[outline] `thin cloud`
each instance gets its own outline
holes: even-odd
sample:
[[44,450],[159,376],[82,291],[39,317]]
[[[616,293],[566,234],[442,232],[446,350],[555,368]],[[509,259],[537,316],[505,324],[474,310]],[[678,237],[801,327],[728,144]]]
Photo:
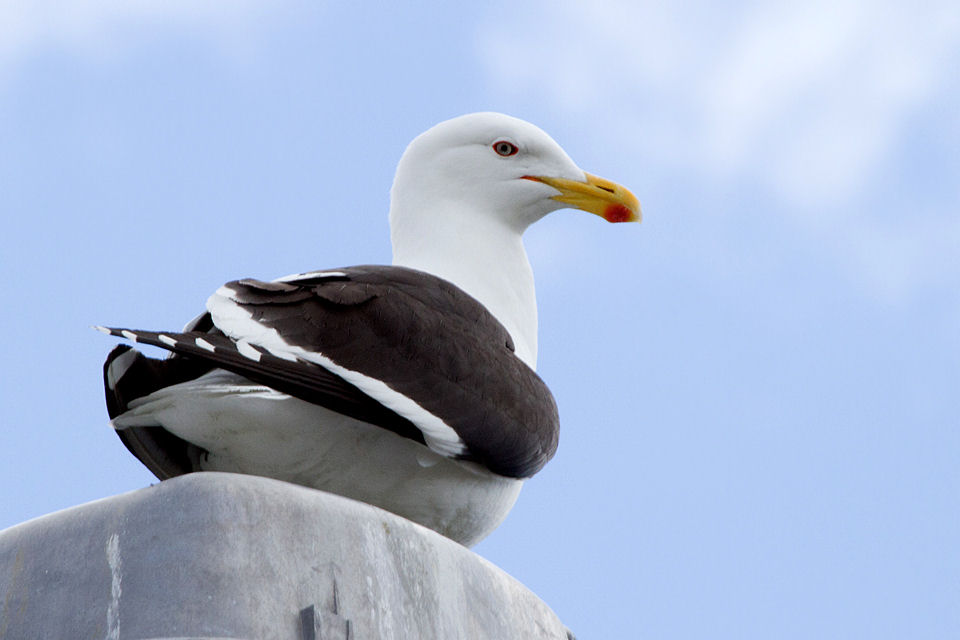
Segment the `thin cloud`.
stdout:
[[262,0],[211,0],[207,2],[195,2],[188,0],[64,0],[33,0],[29,2],[0,2],[0,79],[19,64],[40,52],[51,50],[89,57],[94,59],[108,57],[139,41],[145,29],[176,28],[207,39],[226,52],[236,52],[241,49],[270,5]]
[[[609,142],[618,149],[638,148],[669,171],[682,172],[706,184],[748,184],[765,198],[781,202],[781,214],[816,233],[842,236],[839,245],[862,247],[855,258],[840,258],[883,298],[902,296],[914,287],[939,286],[947,273],[955,282],[959,269],[944,264],[941,238],[956,238],[955,213],[929,207],[921,222],[914,214],[907,220],[874,219],[871,209],[885,175],[898,171],[898,154],[916,120],[933,111],[944,121],[943,135],[957,137],[956,112],[960,112],[955,70],[960,61],[960,4],[946,1],[918,5],[860,0],[713,6],[691,2],[668,4],[601,0],[591,4],[570,2],[530,11],[527,18],[481,26],[478,48],[494,85],[518,95],[545,95],[561,112],[602,121],[617,137]],[[945,194],[939,208],[958,207],[956,195]],[[932,254],[919,247],[930,240]]]
[[711,174],[753,174],[792,203],[811,204],[845,199],[855,195],[896,142],[903,121],[930,98],[953,72],[960,40],[960,6],[948,1],[923,7],[856,1],[766,5],[710,12],[695,2],[658,6],[609,0],[588,4],[570,2],[536,13],[537,29],[524,21],[486,26],[481,34],[481,52],[493,78],[510,90],[545,90],[562,110],[600,112],[643,139],[645,148],[658,143],[661,158]]

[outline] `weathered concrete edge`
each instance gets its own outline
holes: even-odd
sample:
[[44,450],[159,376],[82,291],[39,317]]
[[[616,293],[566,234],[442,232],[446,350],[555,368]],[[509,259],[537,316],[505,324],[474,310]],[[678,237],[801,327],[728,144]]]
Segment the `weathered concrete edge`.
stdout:
[[[330,576],[317,578],[317,566],[328,566],[338,577],[355,629],[380,633],[374,637],[403,637],[390,632],[417,633],[421,637],[566,638],[567,631],[548,607],[520,583],[487,560],[436,533],[369,505],[274,480],[236,474],[195,474],[36,518],[0,532],[0,583],[13,572],[25,548],[33,558],[33,577],[54,573],[57,581],[83,591],[85,582],[101,583],[100,596],[110,592],[111,564],[101,560],[111,537],[122,547],[124,600],[115,604],[115,619],[126,622],[124,637],[180,636],[231,637],[285,628],[284,637],[295,637],[296,624],[290,620],[290,601],[328,600]],[[161,611],[186,610],[175,602],[161,602],[172,590],[190,598],[190,588],[204,594],[213,579],[224,597],[246,603],[248,619],[237,619],[234,626],[212,623],[189,630],[161,618],[143,621],[141,633],[153,628],[158,634],[128,636],[126,631],[136,627],[137,606],[147,603]],[[278,602],[270,603],[246,593],[238,584],[245,580],[260,583],[255,591],[276,591]],[[94,557],[99,561],[89,576],[70,568],[79,559]],[[186,563],[208,580],[195,580],[177,565]],[[109,618],[110,601],[99,603],[101,623]],[[0,593],[7,614],[11,592],[9,583]],[[228,606],[212,616],[235,614]],[[0,627],[0,639],[9,617]]]

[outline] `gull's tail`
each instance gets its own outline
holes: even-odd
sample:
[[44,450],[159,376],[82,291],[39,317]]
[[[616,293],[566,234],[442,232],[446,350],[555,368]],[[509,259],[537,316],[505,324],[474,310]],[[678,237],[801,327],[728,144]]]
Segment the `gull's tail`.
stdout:
[[[131,402],[165,387],[194,379],[210,369],[212,365],[202,361],[179,357],[163,359],[149,358],[128,345],[119,345],[110,352],[103,366],[104,384],[107,408],[111,420],[126,412]],[[184,440],[158,425],[149,427],[142,426],[117,429],[117,433],[124,444],[143,464],[161,480],[198,470],[198,460],[206,453],[203,449]]]

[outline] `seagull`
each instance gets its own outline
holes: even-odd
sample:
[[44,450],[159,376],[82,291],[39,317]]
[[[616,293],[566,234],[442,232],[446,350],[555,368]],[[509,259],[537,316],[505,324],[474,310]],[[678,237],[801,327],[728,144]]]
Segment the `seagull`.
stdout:
[[96,326],[106,334],[170,350],[169,358],[150,358],[125,343],[113,348],[104,365],[104,385],[110,422],[127,448],[160,480],[196,471],[223,471],[277,478],[372,504],[424,525],[468,547],[480,541],[501,523],[515,502],[522,485],[549,461],[558,447],[559,419],[553,395],[537,373],[537,313],[533,275],[521,236],[530,225],[556,209],[576,207],[612,222],[640,221],[638,199],[624,187],[581,170],[549,135],[530,123],[500,113],[473,113],[442,122],[414,139],[401,157],[392,187],[389,216],[394,264],[357,266],[311,271],[268,281],[241,279],[224,284],[206,301],[206,311],[178,331],[150,331]]

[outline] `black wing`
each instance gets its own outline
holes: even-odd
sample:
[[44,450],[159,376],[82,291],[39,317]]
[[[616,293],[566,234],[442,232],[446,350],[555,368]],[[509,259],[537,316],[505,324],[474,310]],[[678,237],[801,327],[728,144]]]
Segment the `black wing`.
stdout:
[[112,329],[108,332],[163,347],[194,361],[226,369],[286,393],[382,427],[418,441],[452,457],[476,461],[496,473],[510,477],[529,477],[538,471],[555,453],[558,436],[557,405],[540,377],[515,356],[508,332],[482,305],[452,284],[423,272],[398,267],[366,266],[314,273],[280,282],[244,280],[227,283],[208,302],[215,327],[211,332],[161,333]]

